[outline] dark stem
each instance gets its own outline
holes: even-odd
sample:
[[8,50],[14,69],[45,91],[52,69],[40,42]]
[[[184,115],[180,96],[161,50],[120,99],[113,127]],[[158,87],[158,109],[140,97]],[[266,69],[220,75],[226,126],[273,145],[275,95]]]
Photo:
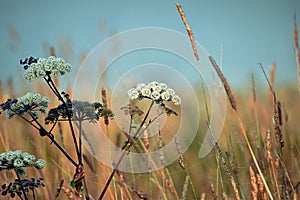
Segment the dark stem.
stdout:
[[83,180],[84,182],[84,187],[86,200],[90,200],[88,189],[86,182],[85,176]]
[[20,176],[16,171],[14,168],[15,174],[16,172],[17,177],[21,184],[20,187],[23,193],[25,200],[28,200],[28,197],[27,196],[24,188],[21,181]]
[[53,134],[47,134],[47,136],[51,141],[68,159],[75,167],[78,167],[79,166],[71,157],[56,141],[52,135]]
[[149,127],[151,123],[152,123],[158,119],[164,112],[162,112],[160,113],[152,119],[151,120],[149,123],[148,125],[147,123],[147,125],[142,131],[139,135],[136,136],[137,137],[141,136],[140,135],[141,134]]
[[146,114],[142,122],[139,127],[139,128],[133,138],[136,139],[136,138],[139,134],[139,132],[142,128],[144,124],[146,121],[146,120],[148,117],[150,113],[150,111],[153,105],[154,105],[154,101],[152,99],[151,105],[150,105]]
[[[50,76],[48,76],[48,79],[45,79],[47,83],[51,89],[58,98],[63,104],[65,108],[66,108],[68,121],[72,136],[76,151],[76,152],[78,159],[78,165],[75,161],[71,160],[71,161],[76,167],[81,166],[83,166],[82,157],[82,133],[81,120],[79,123],[79,145],[78,145],[76,137],[72,122],[72,117],[67,105],[65,101],[59,92]],[[88,189],[86,183],[85,176],[84,178],[84,186],[86,199],[89,200],[89,196]],[[65,154],[66,156],[69,154]],[[53,139],[55,142],[54,138]]]
[[[79,134],[79,148],[80,156],[79,165],[83,166],[82,155],[83,157],[82,150],[82,120],[79,120],[79,126],[78,124]],[[86,200],[87,200],[91,199],[89,198],[89,194],[87,186],[85,176],[83,180],[84,182],[84,187]]]
[[132,126],[133,117],[134,116],[130,115],[130,119],[129,132],[128,130],[129,136],[131,134]]
[[56,125],[58,121],[57,119],[53,124],[50,130],[49,131],[50,134]]
[[[47,136],[51,141],[69,160],[76,168],[78,165],[64,149],[58,144],[52,135],[50,131],[49,133],[47,130]],[[34,122],[38,124],[38,126],[37,126],[30,121],[24,117],[22,116],[18,116],[20,117],[40,132],[43,128],[46,131],[40,123],[34,118],[33,119]]]
[[[63,98],[59,92],[50,76],[48,76],[48,79],[45,79],[47,83],[56,96],[58,97],[59,101],[61,101],[65,107],[67,112],[67,114],[69,125],[71,132],[73,140],[75,146],[76,152],[78,159],[79,162],[80,162],[80,153],[76,137],[71,118],[71,113],[70,113],[67,105]],[[83,163],[79,163],[80,164],[82,164]]]
[[[55,145],[56,147],[57,145],[57,149],[58,147],[60,151],[71,161],[73,165],[77,167],[78,165],[69,155],[56,141],[54,138],[55,137],[51,134],[52,133],[47,131],[47,136]],[[31,116],[33,119],[36,124],[37,122],[37,124],[40,128],[38,129],[39,131],[43,129],[44,130],[46,131],[40,123],[32,116]]]
[[35,199],[35,194],[34,189],[30,189],[32,190],[33,198],[35,200],[36,198]]
[[[56,96],[59,97],[60,95],[53,82],[50,76],[48,74],[47,79],[45,76],[44,79],[49,87]],[[51,84],[52,82],[53,84],[54,85]]]
[[78,126],[79,130],[79,164],[83,165],[82,164],[82,122],[83,121],[79,120],[79,128]]
[[[125,151],[124,150],[121,156],[118,161],[118,162],[115,166],[108,179],[98,199],[98,200],[102,200],[113,178],[115,173],[116,173],[117,169],[119,166],[123,158],[127,152]],[[128,149],[131,145],[132,144],[128,142],[128,143],[126,141],[126,143],[122,148],[123,151],[127,145],[128,144],[129,144],[129,145]]]
[[[117,164],[114,167],[114,168],[111,173],[98,199],[98,200],[102,200],[111,182],[114,175],[118,169],[118,168],[120,164],[127,152],[125,151],[124,151],[123,152],[121,156],[118,160]],[[152,101],[150,106],[149,107],[147,112],[142,122],[139,127],[139,128],[133,138],[134,140],[139,134],[139,132],[142,128],[146,121],[150,113],[150,111],[154,103],[154,101]],[[122,149],[123,151],[126,148],[126,150],[129,150],[131,148],[132,144],[131,142],[127,140],[125,144],[123,145]],[[131,131],[131,126],[130,129]]]
[[20,199],[23,200],[24,200],[21,195],[20,193],[20,195],[18,194],[17,194]]
[[28,123],[35,128],[35,129],[40,130],[38,126],[37,126],[27,119],[21,115],[18,115],[19,117]]

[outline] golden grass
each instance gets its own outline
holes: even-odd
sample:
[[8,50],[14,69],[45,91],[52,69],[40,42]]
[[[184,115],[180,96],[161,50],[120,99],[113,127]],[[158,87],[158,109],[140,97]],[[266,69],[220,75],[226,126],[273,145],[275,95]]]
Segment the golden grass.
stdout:
[[[295,86],[284,86],[275,89],[275,63],[270,71],[270,81],[263,70],[264,74],[270,87],[270,91],[262,91],[255,85],[254,76],[249,84],[251,88],[240,91],[236,91],[234,96],[232,89],[214,59],[210,57],[211,62],[220,78],[227,94],[230,106],[220,140],[216,142],[215,152],[210,154],[202,160],[198,159],[197,155],[203,136],[207,129],[207,119],[200,121],[200,126],[194,142],[187,152],[181,152],[180,141],[176,141],[178,161],[163,169],[148,173],[136,174],[117,172],[115,176],[115,185],[110,185],[104,199],[202,199],[295,199],[299,196],[300,170],[300,130],[299,126],[300,110],[299,95]],[[37,191],[36,195],[38,199],[55,199],[58,185],[64,180],[58,199],[83,199],[76,196],[69,183],[73,176],[75,169],[46,137],[41,137],[36,131],[19,119],[15,117],[11,120],[6,119],[4,115],[0,115],[0,152],[20,149],[48,161],[46,166],[42,171],[28,170],[28,177],[45,177],[46,188]],[[91,199],[97,199],[112,170],[96,159],[84,148],[84,170]],[[72,158],[76,158],[68,125],[61,122],[53,131],[55,138],[69,154]],[[119,132],[114,121],[109,121],[108,127],[112,141],[116,144],[122,145],[126,137]],[[199,59],[193,34],[180,5],[176,4],[177,8],[190,38],[195,57]],[[3,93],[4,84],[0,83],[0,95],[1,103],[8,98],[23,95],[16,92],[10,79],[6,84],[9,89],[7,94]],[[39,80],[34,85],[41,94],[51,97],[51,107],[56,106],[58,102]],[[152,137],[137,142],[142,152],[148,152],[154,149]],[[16,177],[10,172],[0,171],[0,183],[11,181]],[[298,33],[295,23],[294,39],[297,62],[300,76]],[[171,133],[177,129],[168,128],[163,130],[159,140],[161,144],[171,136],[164,132]],[[110,91],[102,90],[103,103],[110,99]],[[100,120],[100,125],[105,127],[106,121]],[[206,112],[204,108],[200,114],[205,116]],[[50,54],[55,55],[54,47]],[[71,87],[66,90],[71,94]],[[270,92],[272,100],[270,107]]]

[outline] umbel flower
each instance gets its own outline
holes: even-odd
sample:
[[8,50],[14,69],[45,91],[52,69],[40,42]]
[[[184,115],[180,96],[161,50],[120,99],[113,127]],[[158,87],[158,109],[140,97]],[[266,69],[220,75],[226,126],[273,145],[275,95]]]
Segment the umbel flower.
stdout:
[[45,185],[43,181],[45,179],[41,178],[35,179],[36,178],[32,178],[30,179],[17,179],[12,183],[6,184],[2,184],[1,187],[0,192],[1,190],[1,195],[4,196],[8,195],[12,198],[16,197],[17,196],[22,196],[22,189],[21,189],[22,187],[27,194],[29,191],[39,187],[45,187]]
[[33,167],[37,169],[43,169],[46,164],[46,162],[44,160],[40,159],[36,160],[36,157],[26,152],[22,153],[22,151],[18,150],[14,151],[4,152],[0,154],[0,171],[3,170],[10,170],[14,169],[18,174],[23,175],[26,173],[25,167]]
[[0,115],[2,110],[3,111],[5,112],[7,118],[11,118],[15,115],[23,116],[25,113],[29,113],[32,117],[37,118],[40,113],[45,113],[47,112],[47,108],[50,101],[51,100],[47,97],[43,96],[43,97],[38,93],[27,93],[27,94],[21,97],[14,99],[9,99],[4,103],[0,104]]
[[176,94],[174,90],[170,88],[164,83],[159,83],[155,81],[154,81],[146,85],[147,84],[142,83],[138,83],[136,88],[133,88],[128,91],[128,96],[129,96],[131,100],[133,100],[138,99],[136,100],[149,99],[153,100],[158,104],[162,104],[165,102],[170,102],[170,101],[174,103],[174,105],[179,105],[181,104],[181,100],[179,96],[177,95]]
[[63,75],[67,72],[71,72],[72,68],[70,64],[65,62],[66,61],[62,58],[57,58],[53,56],[51,56],[46,59],[44,58],[37,58],[31,57],[27,58],[23,61],[24,60],[20,60],[20,63],[26,71],[24,74],[24,78],[30,82],[32,82],[37,78],[43,78],[46,76],[57,78],[62,75]]
[[111,110],[103,106],[101,103],[97,102],[92,103],[85,101],[73,100],[67,99],[67,102],[66,102],[68,109],[62,104],[55,108],[51,109],[48,113],[47,117],[45,119],[45,123],[47,124],[52,123],[59,120],[63,120],[67,119],[68,115],[68,111],[70,113],[72,120],[77,121],[88,121],[94,123],[98,121],[100,117],[102,117],[106,116],[112,119],[114,118],[114,115]]

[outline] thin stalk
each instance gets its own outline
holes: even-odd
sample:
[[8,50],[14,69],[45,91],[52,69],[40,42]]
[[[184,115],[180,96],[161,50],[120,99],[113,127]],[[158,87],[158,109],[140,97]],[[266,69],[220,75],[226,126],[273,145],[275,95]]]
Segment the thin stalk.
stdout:
[[[113,176],[113,181],[114,195],[116,200],[118,199],[117,189],[116,184],[115,178]],[[108,145],[108,149],[110,158],[110,162],[114,163],[113,162],[112,157],[112,153],[110,147],[110,145]],[[110,140],[110,135],[108,130],[108,126],[106,124],[106,130],[108,139]]]
[[[76,168],[78,165],[65,150],[59,145],[51,134],[50,132],[46,132],[48,133],[47,136],[51,141],[68,159]],[[38,122],[37,120],[33,120],[38,124],[39,124],[40,128],[24,117],[23,116],[19,116],[20,118],[24,120],[32,126],[39,131],[41,131],[41,128],[43,128]]]
[[242,133],[244,137],[250,153],[256,167],[260,175],[265,186],[267,192],[271,200],[273,200],[274,199],[267,183],[262,172],[260,167],[256,158],[252,147],[250,143],[247,135],[243,124],[236,110],[235,113],[238,120]]
[[[82,120],[79,120],[79,122],[77,123],[79,123],[78,127],[79,131],[79,151],[80,155],[79,156],[82,164],[82,155],[83,157],[82,148]],[[85,195],[86,199],[90,199],[89,196],[89,194],[87,186],[85,177],[83,178],[84,184]],[[78,167],[80,165],[79,163]],[[78,118],[80,119],[80,117]]]
[[35,197],[35,193],[33,188],[31,191],[32,191],[33,197],[34,200],[37,199]]
[[136,138],[139,134],[139,132],[142,128],[146,121],[146,120],[148,117],[150,113],[150,111],[153,105],[154,105],[154,101],[152,101],[144,118],[141,124],[140,124],[139,128],[133,138],[136,139]]
[[21,195],[18,195],[18,197],[22,200],[24,200]]
[[[98,199],[101,200],[102,200],[107,190],[109,185],[113,178],[115,173],[116,173],[116,170],[120,164],[123,158],[126,154],[126,151],[124,151],[120,157],[117,164],[115,166],[108,179]],[[126,143],[126,146],[124,144],[123,148],[124,146],[124,149],[122,148],[123,151],[127,145],[128,144],[130,143]]]
[[[123,151],[123,152],[114,168],[111,173],[100,195],[98,199],[101,200],[102,200],[107,190],[109,185],[113,178],[115,173],[124,157],[127,152],[125,151]],[[144,118],[141,124],[140,124],[139,128],[133,138],[134,140],[138,136],[139,132],[145,123],[147,118],[148,118],[151,109],[154,104],[154,101],[152,101]],[[129,150],[132,144],[131,142],[127,140],[127,142],[123,145],[122,150]]]
[[274,199],[267,183],[262,172],[254,153],[253,149],[250,143],[243,123],[238,113],[237,106],[235,99],[231,90],[231,88],[225,77],[214,60],[213,57],[209,56],[209,58],[218,75],[222,82],[232,109],[238,122],[240,128],[247,145],[249,151],[253,161],[254,161],[255,166],[257,169],[260,175],[265,186],[267,192],[271,200],[273,200]]
[[79,165],[81,163],[82,165],[82,122],[83,121],[79,120],[79,156],[80,160],[79,161]]
[[80,156],[80,152],[74,130],[71,118],[71,115],[68,109],[68,107],[66,103],[56,87],[53,81],[49,75],[48,78],[49,79],[45,79],[47,83],[51,89],[58,98],[63,104],[65,107],[67,111],[67,114],[69,125],[71,132],[72,136],[76,151],[77,157],[78,157],[79,165],[82,165],[82,160]]
[[[161,178],[162,178],[162,182],[160,185],[158,178],[154,173],[152,178],[151,175],[152,175],[150,171],[148,171],[148,185],[150,193],[150,199],[154,198],[153,197],[152,193],[152,189],[153,185],[152,182],[157,185],[157,187],[163,192],[161,192],[163,195],[163,199],[168,199],[166,195],[166,189],[165,180],[170,180],[170,184],[174,186],[174,185],[170,178],[171,177],[169,173],[167,168],[162,168],[164,169],[159,170]],[[139,140],[142,147],[144,151],[144,152],[149,153],[148,149],[145,147],[144,143],[140,140]],[[156,166],[156,164],[150,156],[149,155],[149,160],[154,167],[154,168],[158,168]],[[180,199],[179,198],[176,192],[175,197],[176,195],[176,199]],[[167,176],[165,175],[164,170],[166,170],[167,174]],[[160,135],[160,130],[159,133]],[[167,177],[168,175],[168,179]],[[171,192],[172,194],[172,191]]]
[[[129,136],[131,135],[132,125],[133,117],[134,116],[130,115],[130,119],[129,132],[128,130]],[[134,173],[131,173],[132,181],[133,181],[133,185],[136,185],[135,180],[135,178]],[[131,155],[130,157],[130,162],[131,168],[133,166],[132,159]]]
[[59,97],[60,95],[54,84],[52,85],[51,83],[52,81],[50,76],[46,77],[48,78],[44,77],[44,79],[51,90],[55,95],[55,96]]
[[[28,200],[28,198],[25,191],[23,186],[21,186],[21,189],[24,196],[25,200]],[[20,175],[15,171],[15,168],[14,170],[15,172],[19,181],[21,181]]]
[[[56,141],[54,138],[54,137],[50,132],[46,131],[43,127],[35,118],[31,116],[33,119],[33,121],[41,128],[39,128],[33,124],[30,121],[26,120],[26,121],[31,123],[30,124],[34,126],[36,129],[40,131],[43,130],[47,132],[46,136],[50,139],[52,143],[54,143],[57,148],[70,160],[73,165],[77,167],[78,165],[69,155]],[[27,118],[22,118],[25,119]]]

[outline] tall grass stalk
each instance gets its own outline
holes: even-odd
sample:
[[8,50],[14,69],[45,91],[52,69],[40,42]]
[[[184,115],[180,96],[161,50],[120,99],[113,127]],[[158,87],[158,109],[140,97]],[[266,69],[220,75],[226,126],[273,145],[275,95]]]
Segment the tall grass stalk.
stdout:
[[255,155],[252,147],[250,143],[246,132],[245,127],[238,113],[237,109],[237,105],[232,92],[229,84],[223,74],[220,70],[214,59],[210,56],[209,58],[213,66],[217,72],[220,79],[221,79],[227,94],[227,96],[230,102],[231,107],[234,111],[235,117],[237,118],[238,124],[246,142],[247,146],[255,165],[259,173],[266,188],[268,194],[271,200],[273,200],[274,199],[267,183],[262,172]]

